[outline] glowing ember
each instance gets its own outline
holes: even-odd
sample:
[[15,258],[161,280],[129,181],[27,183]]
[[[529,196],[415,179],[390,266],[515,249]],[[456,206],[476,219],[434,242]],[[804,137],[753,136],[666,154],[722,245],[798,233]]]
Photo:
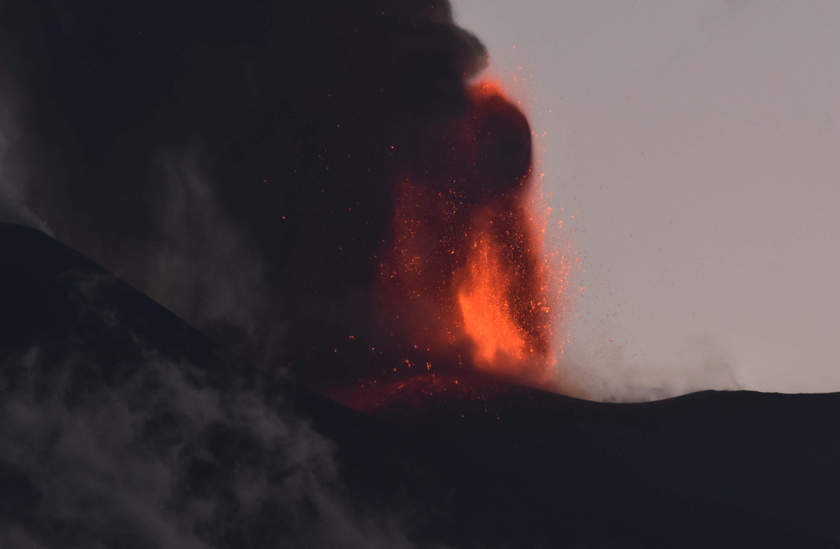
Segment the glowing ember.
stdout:
[[531,383],[545,381],[555,360],[551,342],[552,301],[547,286],[551,280],[542,253],[541,231],[536,227],[530,209],[531,131],[522,113],[505,98],[498,84],[484,81],[469,90],[470,111],[454,125],[443,129],[427,155],[431,164],[414,172],[397,191],[392,245],[382,264],[381,293],[392,331],[410,343],[405,350],[416,349],[442,360],[431,360],[434,364],[462,365]]
[[517,314],[517,276],[513,266],[504,260],[500,243],[493,238],[487,227],[476,232],[457,291],[457,299],[465,334],[471,339],[473,346],[473,361],[477,367],[498,373],[514,373],[528,377],[535,373],[529,370],[536,368],[540,353],[527,330],[526,323]]
[[501,362],[520,362],[527,357],[526,341],[521,328],[515,323],[507,295],[509,291],[509,276],[496,249],[498,245],[488,237],[481,235],[474,244],[474,249],[468,259],[468,274],[457,295],[466,334],[471,337],[475,345],[474,357],[477,364],[490,368]]

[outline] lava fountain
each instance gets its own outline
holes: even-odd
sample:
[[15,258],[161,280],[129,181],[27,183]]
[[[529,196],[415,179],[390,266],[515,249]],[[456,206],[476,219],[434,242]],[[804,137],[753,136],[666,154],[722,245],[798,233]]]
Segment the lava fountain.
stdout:
[[419,156],[424,160],[413,167],[396,192],[392,240],[380,266],[380,298],[388,325],[397,339],[412,343],[404,346],[405,365],[421,364],[421,369],[445,372],[472,370],[496,375],[518,383],[541,384],[549,379],[558,353],[553,344],[552,321],[560,298],[548,288],[555,281],[543,251],[542,230],[534,220],[531,131],[525,115],[510,101],[497,83],[485,80],[467,89],[468,107],[463,115],[437,129],[439,133],[427,143]]

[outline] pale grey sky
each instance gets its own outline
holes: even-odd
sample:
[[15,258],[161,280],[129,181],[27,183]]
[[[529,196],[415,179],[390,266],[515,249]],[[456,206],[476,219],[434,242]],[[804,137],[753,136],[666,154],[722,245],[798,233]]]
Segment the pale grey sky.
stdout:
[[573,303],[564,373],[601,398],[639,398],[736,385],[750,389],[787,392],[840,391],[840,218],[836,214],[840,196],[840,5],[835,0],[775,1],[726,0],[666,1],[453,0],[456,20],[483,40],[491,53],[491,69],[507,82],[523,77],[527,85],[513,87],[523,101],[540,142],[545,185],[579,252],[582,267],[576,270],[573,287],[586,286]]

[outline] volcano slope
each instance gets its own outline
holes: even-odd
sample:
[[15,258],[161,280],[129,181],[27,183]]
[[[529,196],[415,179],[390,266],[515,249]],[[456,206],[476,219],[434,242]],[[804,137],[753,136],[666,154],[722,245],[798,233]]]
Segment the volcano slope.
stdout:
[[4,547],[537,547],[828,547],[840,544],[838,517],[839,396],[705,392],[648,404],[605,404],[583,401],[478,377],[422,376],[366,396],[365,414],[345,407],[298,385],[285,367],[259,368],[229,353],[161,307],[72,250],[33,229],[0,225],[0,349],[0,545]]

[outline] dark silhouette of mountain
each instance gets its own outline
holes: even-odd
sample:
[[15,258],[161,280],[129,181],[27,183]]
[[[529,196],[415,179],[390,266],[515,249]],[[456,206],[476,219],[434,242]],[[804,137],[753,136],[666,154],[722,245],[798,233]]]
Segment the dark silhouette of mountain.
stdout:
[[837,513],[840,396],[705,392],[643,405],[593,403],[479,377],[424,376],[356,396],[367,401],[367,414],[354,411],[298,385],[285,368],[259,368],[237,358],[123,282],[71,250],[31,228],[0,226],[0,348],[0,546],[9,547],[406,547],[736,547],[832,547],[840,543]]

